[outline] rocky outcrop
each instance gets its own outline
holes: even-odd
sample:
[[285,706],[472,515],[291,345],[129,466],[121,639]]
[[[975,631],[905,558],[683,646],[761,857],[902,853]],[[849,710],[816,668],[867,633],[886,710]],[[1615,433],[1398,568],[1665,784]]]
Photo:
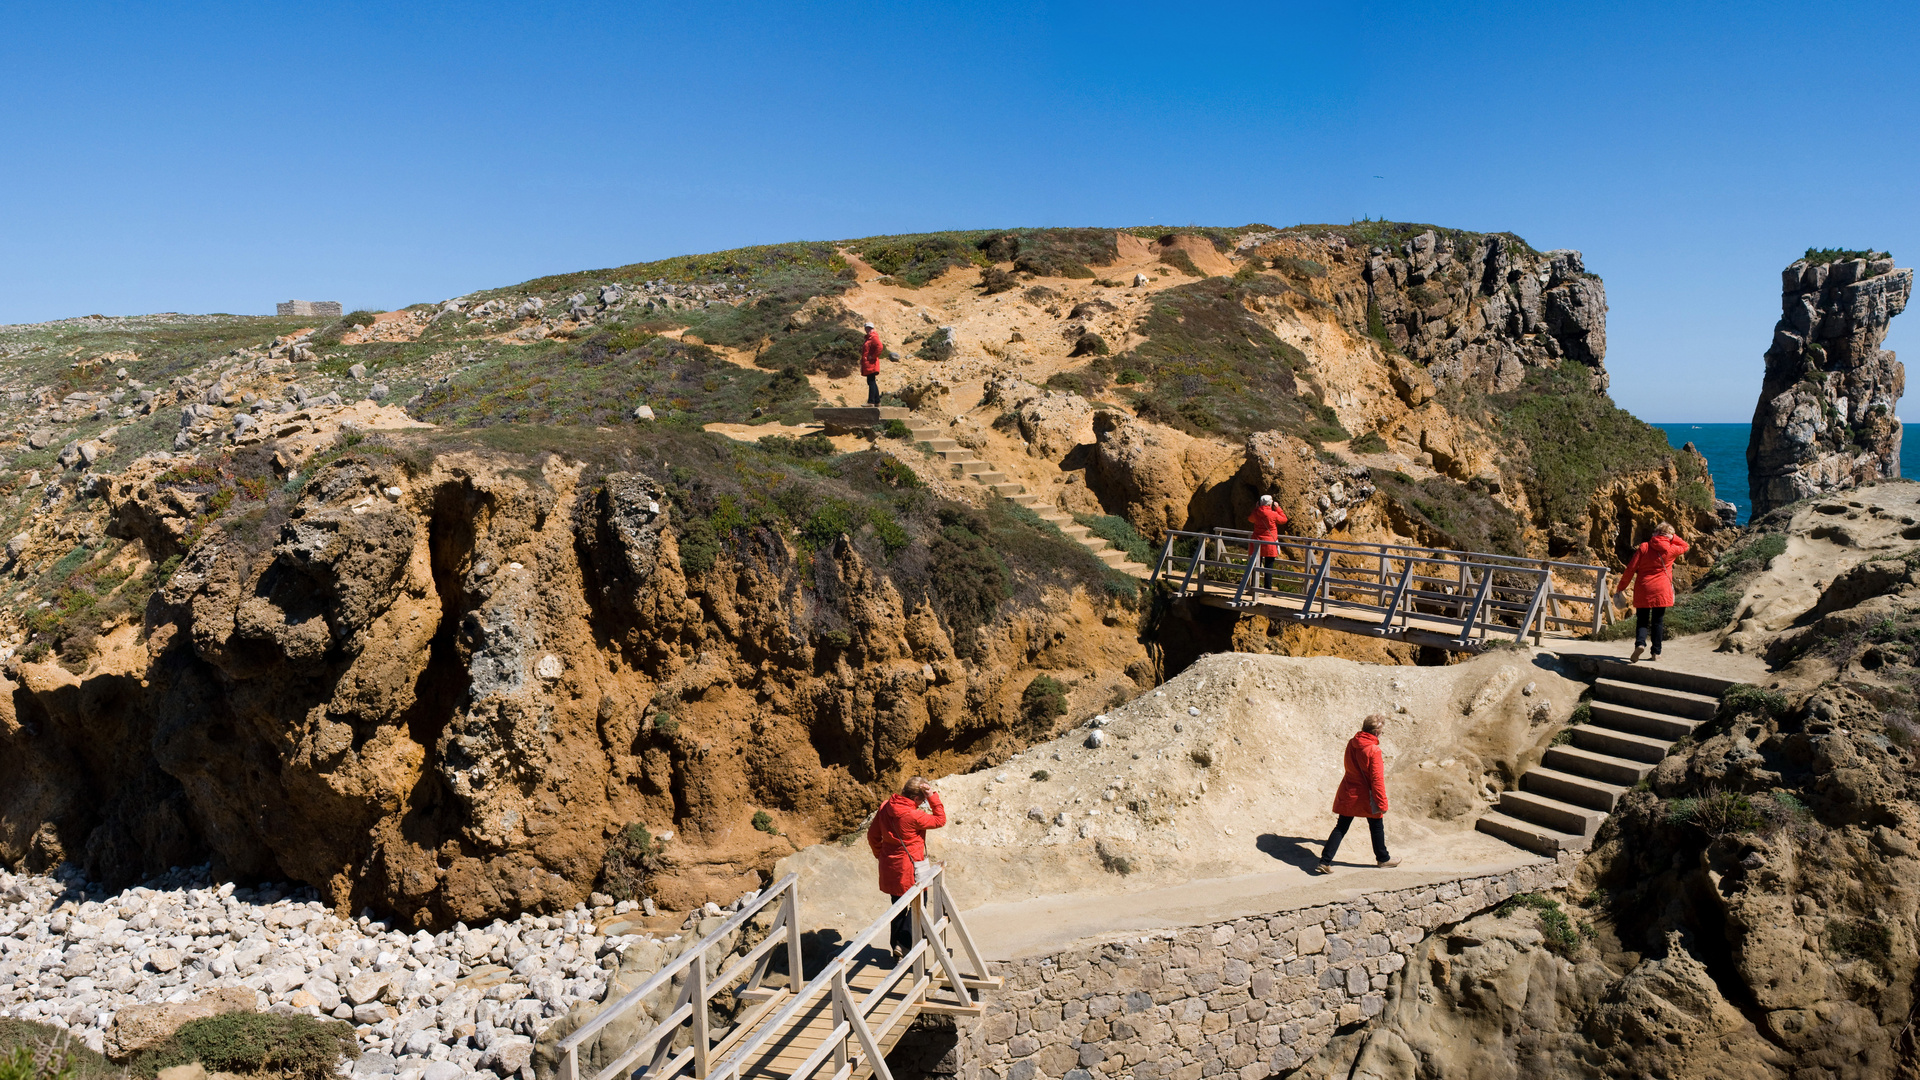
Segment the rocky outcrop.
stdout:
[[1904,388],[1904,368],[1890,351],[1880,349],[1891,319],[1903,311],[1912,290],[1912,270],[1894,268],[1891,257],[1867,252],[1868,257],[1827,261],[1817,258],[1797,260],[1783,272],[1782,315],[1765,358],[1765,372],[1747,450],[1750,494],[1755,517],[1785,504],[1873,479],[1899,475],[1901,428],[1895,409]]
[[1423,366],[1436,381],[1467,382],[1495,392],[1519,388],[1528,368],[1552,367],[1564,359],[1590,367],[1595,389],[1606,389],[1606,297],[1601,279],[1585,270],[1579,251],[1536,252],[1511,234],[1453,234],[1429,229],[1399,244],[1372,248],[1364,272],[1370,307],[1367,319],[1398,349]]
[[[370,904],[422,927],[573,907],[595,887],[611,838],[633,821],[680,836],[664,853],[654,896],[675,910],[758,887],[775,858],[856,825],[898,772],[968,764],[1022,722],[1018,697],[1038,667],[1080,669],[1075,700],[1137,693],[1127,669],[1147,670],[1130,611],[1105,595],[1028,583],[1029,601],[1005,604],[997,586],[977,628],[946,621],[927,593],[840,539],[797,554],[777,532],[708,547],[711,569],[685,569],[667,488],[639,471],[583,478],[583,465],[451,454],[420,467],[392,455],[345,455],[318,468],[277,529],[241,514],[205,526],[137,624],[114,629],[79,673],[54,662],[14,662],[0,721],[0,862],[37,871],[70,861],[92,880],[119,885],[211,858],[217,874],[305,881],[342,911]],[[164,502],[132,483],[119,499],[118,534],[154,538],[153,562],[178,540]],[[762,808],[779,814],[779,835],[749,825]]]

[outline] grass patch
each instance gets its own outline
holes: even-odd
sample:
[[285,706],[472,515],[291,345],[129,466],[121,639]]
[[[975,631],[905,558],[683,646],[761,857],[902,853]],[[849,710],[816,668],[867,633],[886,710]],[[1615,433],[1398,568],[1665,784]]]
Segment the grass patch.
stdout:
[[1869,961],[1884,970],[1889,970],[1893,939],[1891,929],[1877,920],[1833,918],[1828,921],[1825,935],[1827,948],[1839,957]]
[[920,288],[955,266],[986,266],[991,260],[977,246],[983,234],[979,232],[939,232],[939,233],[876,237],[860,242],[853,250],[875,270],[910,288]]
[[1888,252],[1863,249],[1807,248],[1803,258],[1812,265],[1823,265],[1841,261],[1886,259],[1891,257]]
[[765,810],[757,810],[751,820],[751,824],[754,829],[770,835],[779,835],[780,833],[772,817]]
[[133,1057],[128,1068],[135,1076],[153,1077],[160,1069],[199,1062],[211,1072],[272,1073],[309,1080],[331,1080],[340,1061],[359,1058],[359,1046],[352,1027],[344,1022],[270,1013],[234,1012],[183,1024],[170,1039]]
[[1376,432],[1367,432],[1351,440],[1348,445],[1349,450],[1354,453],[1363,454],[1377,454],[1387,452],[1389,446],[1385,439]]
[[1039,276],[1090,279],[1096,277],[1091,267],[1110,265],[1118,256],[1116,235],[1113,230],[1050,228],[1046,229],[1021,229],[987,235],[977,242],[977,249],[991,262],[1012,262],[1014,270]]
[[1297,371],[1305,366],[1305,356],[1270,332],[1245,306],[1249,298],[1286,289],[1268,278],[1242,282],[1223,276],[1173,288],[1158,294],[1140,329],[1148,340],[1126,354],[1094,361],[1102,372],[1132,370],[1152,383],[1139,400],[1140,415],[1196,435],[1244,435],[1257,431],[1279,429],[1317,441],[1340,441],[1349,437],[1316,393],[1301,401]]
[[1375,470],[1371,477],[1377,488],[1391,498],[1423,535],[1423,542],[1459,550],[1512,555],[1524,554],[1523,535],[1524,523],[1517,513],[1494,500],[1483,488],[1437,476],[1418,481],[1402,473]]
[[1521,910],[1532,910],[1536,915],[1546,946],[1556,954],[1565,957],[1577,951],[1582,938],[1581,933],[1556,900],[1539,893],[1521,893],[1507,899],[1494,910],[1498,917],[1509,917]]
[[1535,520],[1573,522],[1586,518],[1592,493],[1608,480],[1623,473],[1656,470],[1669,459],[1677,459],[1683,482],[1700,480],[1694,458],[1674,452],[1663,433],[1616,406],[1607,395],[1591,388],[1589,368],[1568,362],[1552,369],[1529,368],[1523,386],[1509,393],[1491,395],[1485,417],[1513,443],[1521,444],[1529,482]]
[[632,282],[659,279],[677,283],[709,283],[756,282],[785,275],[806,274],[851,281],[853,272],[831,242],[798,242],[748,247],[704,254],[688,255],[606,269],[581,271],[538,278],[505,288],[474,294],[475,301],[501,296],[536,294],[551,296],[571,293],[612,281]]
[[1057,680],[1046,674],[1037,674],[1022,692],[1020,708],[1021,716],[1031,736],[1037,737],[1051,730],[1052,720],[1068,712],[1064,686]]
[[1086,527],[1092,535],[1108,541],[1111,545],[1124,551],[1131,561],[1150,566],[1156,561],[1157,553],[1152,545],[1126,520],[1117,516],[1083,514],[1075,513],[1074,518],[1077,523]]

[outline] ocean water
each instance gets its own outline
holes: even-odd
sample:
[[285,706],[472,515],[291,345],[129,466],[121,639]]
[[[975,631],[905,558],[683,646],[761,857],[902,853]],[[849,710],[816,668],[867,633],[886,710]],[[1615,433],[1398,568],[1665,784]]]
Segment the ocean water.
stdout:
[[[1706,458],[1718,497],[1734,504],[1739,510],[1739,523],[1746,524],[1751,511],[1745,455],[1751,427],[1745,423],[1721,423],[1703,424],[1665,423],[1652,425],[1663,431],[1676,449],[1691,441]],[[1920,438],[1904,437],[1901,449],[1901,475],[1920,478]]]

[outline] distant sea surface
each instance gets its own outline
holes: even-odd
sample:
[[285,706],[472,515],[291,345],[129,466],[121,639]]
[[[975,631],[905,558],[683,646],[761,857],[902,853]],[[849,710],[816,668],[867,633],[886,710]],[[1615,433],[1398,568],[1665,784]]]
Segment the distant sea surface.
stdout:
[[[1747,524],[1751,509],[1745,456],[1750,432],[1750,423],[1677,424],[1653,424],[1665,433],[1671,445],[1677,449],[1690,441],[1706,457],[1718,497],[1734,504],[1739,510],[1738,523]],[[1920,440],[1920,436],[1902,439],[1901,458],[1902,477],[1920,477]]]

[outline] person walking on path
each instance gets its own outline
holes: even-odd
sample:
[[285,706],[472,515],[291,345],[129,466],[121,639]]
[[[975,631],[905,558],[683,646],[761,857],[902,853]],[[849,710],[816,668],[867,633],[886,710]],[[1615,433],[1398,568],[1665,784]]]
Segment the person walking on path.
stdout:
[[865,325],[866,335],[862,346],[861,373],[865,378],[868,386],[868,407],[879,407],[881,399],[877,381],[883,349],[883,345],[874,324],[868,321]]
[[[926,777],[914,776],[906,781],[900,793],[890,797],[875,814],[867,835],[870,847],[879,865],[880,890],[896,902],[913,887],[926,860],[926,831],[945,826],[946,816],[940,796]],[[897,959],[912,946],[911,906],[893,917],[889,940],[892,954]]]
[[1614,594],[1616,602],[1625,592],[1630,582],[1633,586],[1632,604],[1636,610],[1636,636],[1630,662],[1638,662],[1647,646],[1651,630],[1651,660],[1657,660],[1661,654],[1665,633],[1665,616],[1675,600],[1671,567],[1691,546],[1677,535],[1671,523],[1663,521],[1655,525],[1652,537],[1637,548],[1627,564]]
[[[1249,516],[1248,521],[1253,527],[1252,538],[1255,542],[1249,546],[1249,561],[1257,566],[1264,560],[1277,559],[1281,551],[1275,543],[1260,541],[1276,541],[1279,535],[1279,527],[1289,521],[1286,514],[1275,505],[1272,495],[1262,495],[1258,504]],[[1267,562],[1268,569],[1265,574],[1265,588],[1273,589],[1271,568],[1272,562]]]
[[1323,849],[1320,862],[1312,872],[1330,875],[1334,858],[1354,817],[1367,817],[1374,855],[1379,868],[1398,866],[1399,860],[1391,857],[1386,846],[1383,816],[1388,810],[1383,758],[1379,746],[1378,733],[1389,719],[1384,714],[1372,714],[1363,719],[1362,730],[1349,740],[1344,755],[1344,776],[1336,792],[1333,808],[1338,820]]

